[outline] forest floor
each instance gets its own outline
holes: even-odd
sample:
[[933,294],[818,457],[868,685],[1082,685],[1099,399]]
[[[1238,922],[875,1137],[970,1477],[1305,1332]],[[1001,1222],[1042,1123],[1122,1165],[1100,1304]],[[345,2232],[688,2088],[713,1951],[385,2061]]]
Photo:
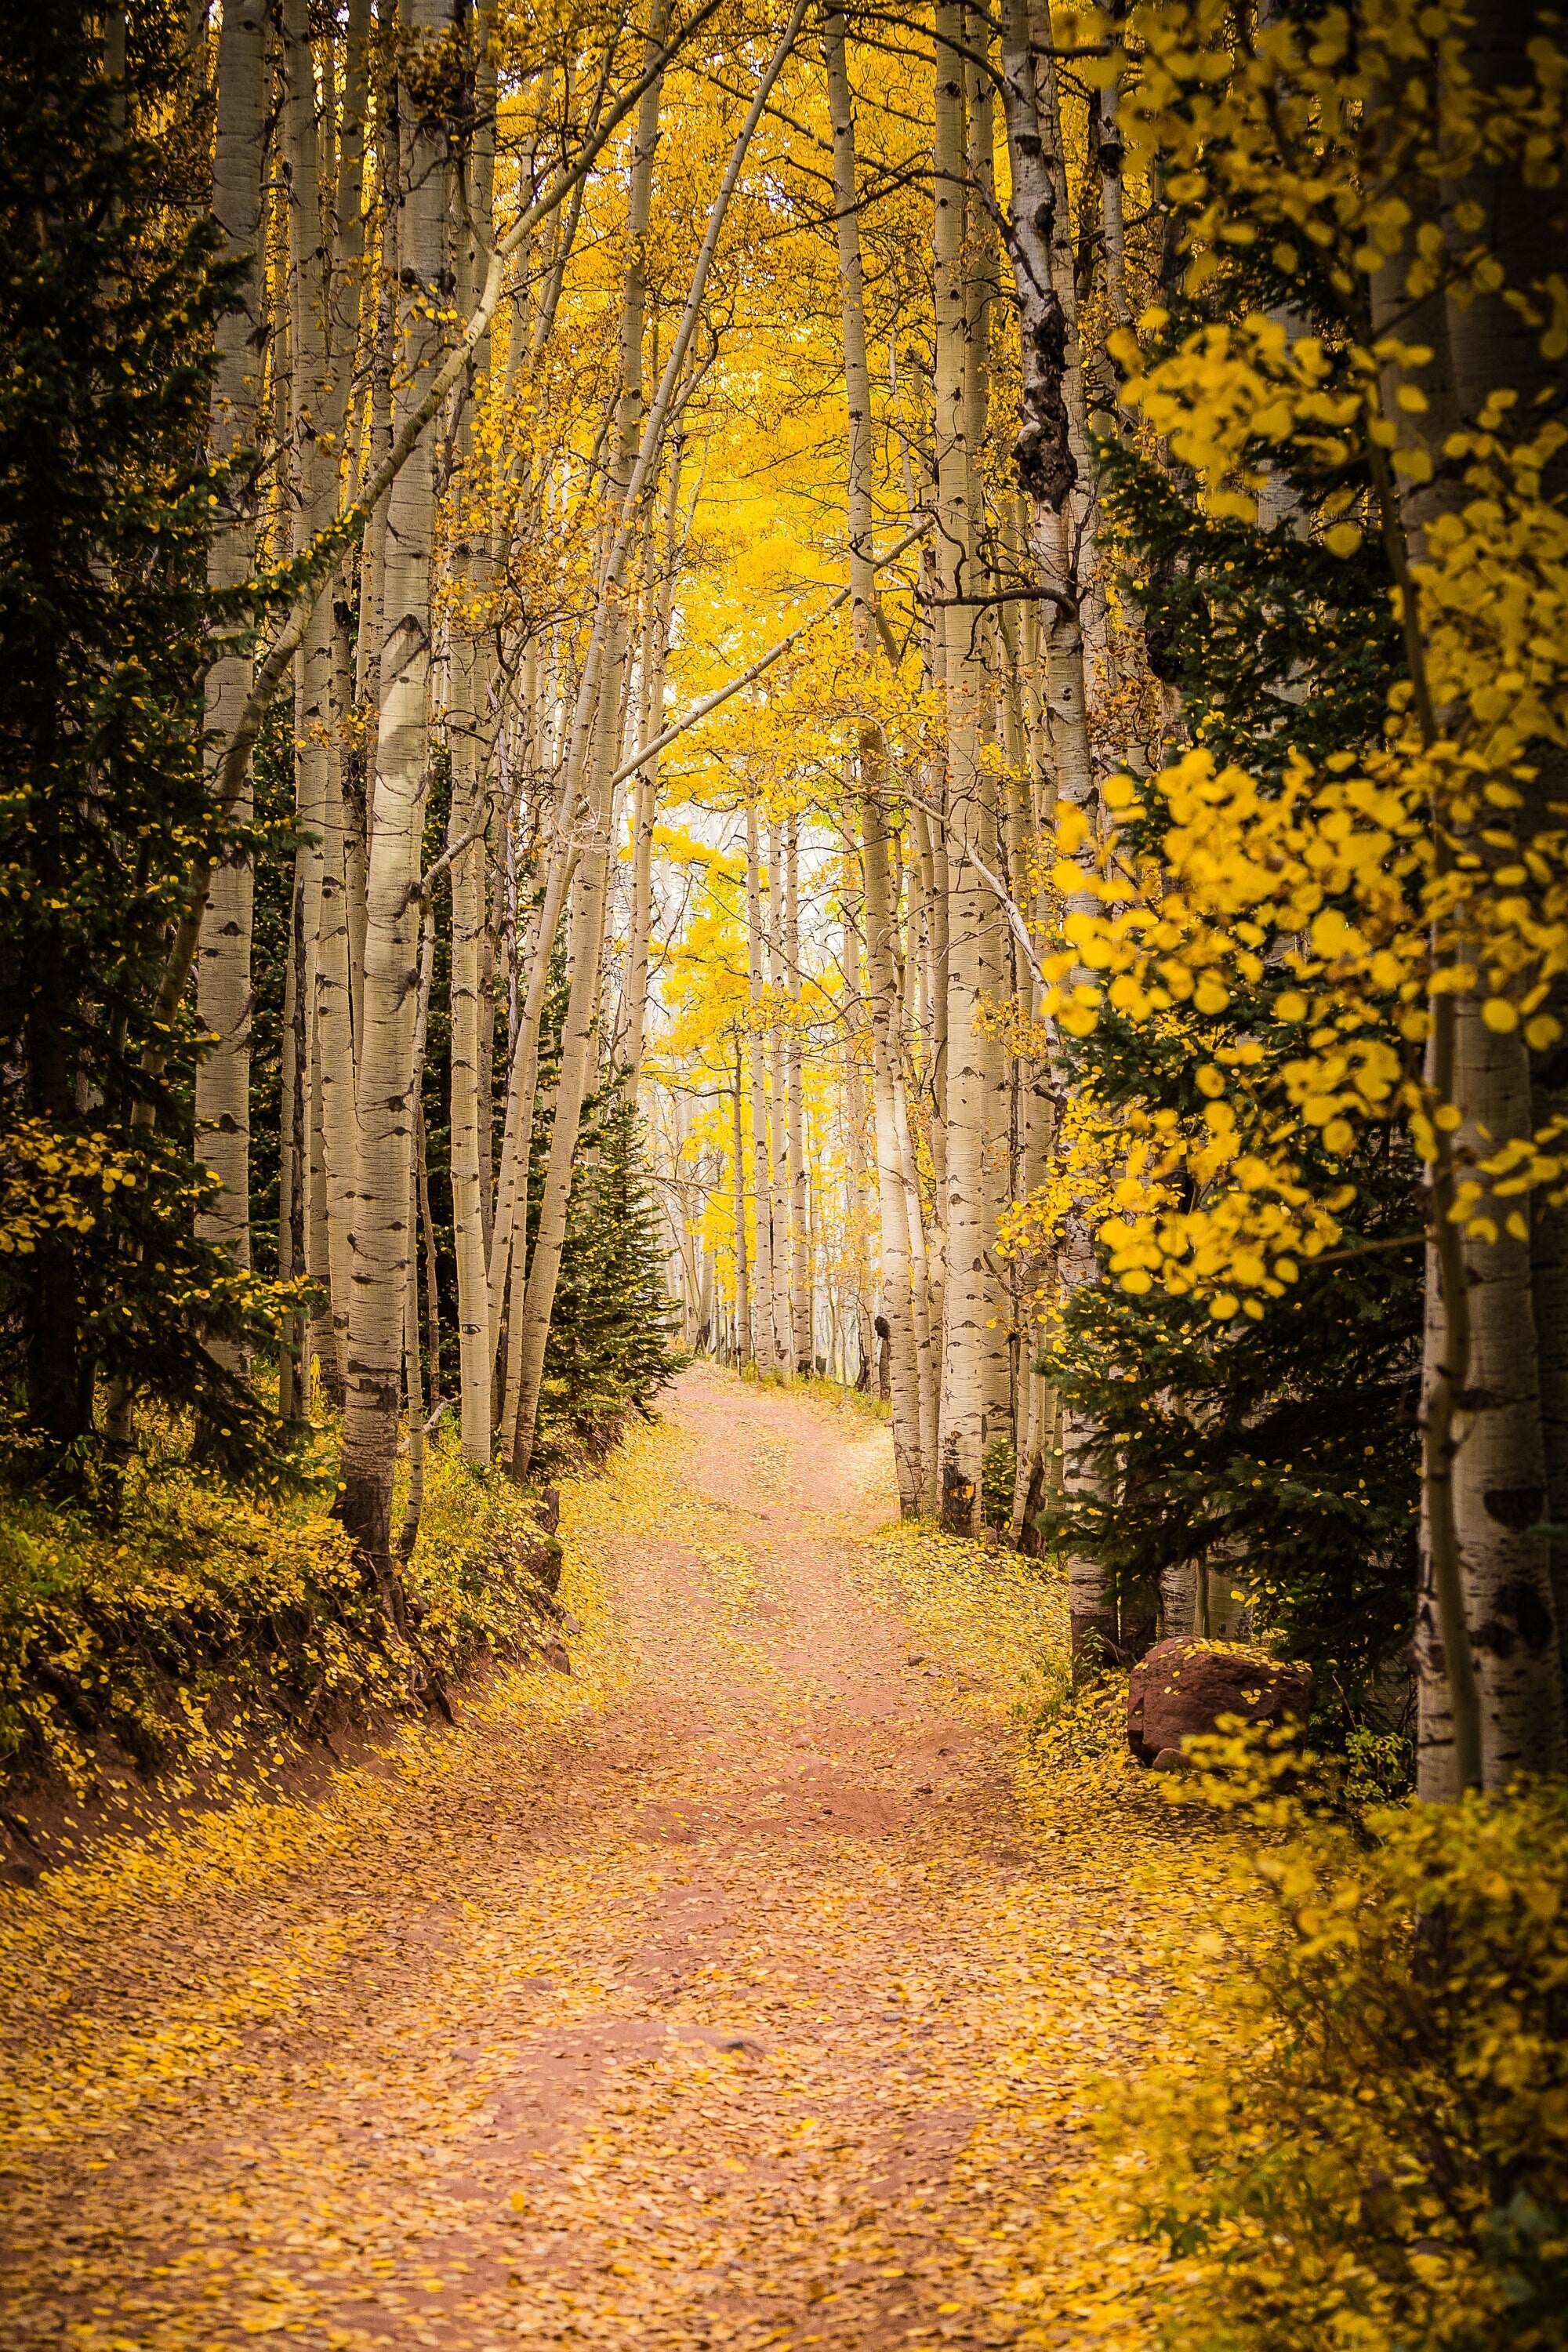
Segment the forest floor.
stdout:
[[1019,1717],[1027,1672],[1060,1640],[1054,1588],[1015,1560],[894,1529],[889,1432],[869,1415],[812,1392],[761,1391],[700,1365],[599,1478],[566,1490],[567,1601],[580,1622],[572,1675],[500,1672],[459,1706],[457,1727],[414,1726],[308,1799],[242,1801],[157,1840],[123,1841],[5,1899],[0,1959],[9,2085],[0,2101],[6,2222],[0,2336],[9,2351],[211,2352],[272,2333],[310,2347],[805,2347],[1142,2345],[1161,2294],[1158,2257],[1107,2226],[1088,2110],[1159,2032],[1167,1982],[1157,1952],[1204,1899],[1177,1822],[1142,1790],[1058,1793],[1030,1778]]

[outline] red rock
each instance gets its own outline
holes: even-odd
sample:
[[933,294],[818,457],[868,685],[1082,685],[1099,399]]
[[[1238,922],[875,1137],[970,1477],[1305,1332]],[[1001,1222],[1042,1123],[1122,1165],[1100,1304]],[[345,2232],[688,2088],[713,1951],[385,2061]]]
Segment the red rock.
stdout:
[[1311,1694],[1311,1671],[1302,1664],[1275,1660],[1252,1646],[1184,1636],[1157,1643],[1131,1671],[1128,1704],[1128,1737],[1132,1754],[1145,1766],[1164,1762],[1166,1751],[1177,1750],[1185,1736],[1214,1732],[1218,1717],[1230,1714],[1254,1724],[1306,1719]]

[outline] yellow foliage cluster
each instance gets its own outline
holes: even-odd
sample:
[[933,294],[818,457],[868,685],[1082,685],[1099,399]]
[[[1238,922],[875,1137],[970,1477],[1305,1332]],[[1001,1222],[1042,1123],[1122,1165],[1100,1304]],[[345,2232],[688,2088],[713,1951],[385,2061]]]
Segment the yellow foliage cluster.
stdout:
[[[1412,675],[1391,690],[1383,740],[1314,767],[1293,757],[1279,792],[1195,749],[1149,784],[1115,778],[1105,795],[1121,835],[1091,845],[1071,811],[1063,814],[1053,883],[1069,911],[1046,963],[1045,1015],[1081,1037],[1105,1019],[1185,1024],[1206,1105],[1201,1119],[1131,1118],[1119,1194],[1100,1232],[1126,1288],[1205,1296],[1221,1319],[1281,1293],[1307,1257],[1332,1248],[1350,1194],[1335,1172],[1368,1124],[1401,1119],[1427,1165],[1458,1166],[1449,1213],[1468,1238],[1525,1237],[1527,1193],[1561,1185],[1566,1167],[1559,1128],[1492,1135],[1428,1080],[1423,1051],[1442,1001],[1540,1053],[1561,1034],[1554,1001],[1568,967],[1568,840],[1542,773],[1568,745],[1568,516],[1543,484],[1561,461],[1565,430],[1499,387],[1461,431],[1428,434],[1431,350],[1378,328],[1440,289],[1456,310],[1500,293],[1550,362],[1568,352],[1568,284],[1553,273],[1508,285],[1479,204],[1418,219],[1413,190],[1502,172],[1532,189],[1560,186],[1564,161],[1564,53],[1547,32],[1530,44],[1524,87],[1481,89],[1467,63],[1470,19],[1458,8],[1397,0],[1246,27],[1223,0],[1163,0],[1125,12],[1068,11],[1089,79],[1116,84],[1130,169],[1158,177],[1182,220],[1185,293],[1198,296],[1254,246],[1287,278],[1312,268],[1314,310],[1338,304],[1333,327],[1299,333],[1281,312],[1209,321],[1171,343],[1171,311],[1158,304],[1110,338],[1126,405],[1219,518],[1248,523],[1274,468],[1322,479],[1357,460],[1370,467],[1371,501],[1343,488],[1320,499],[1310,526],[1331,555],[1351,556],[1373,514],[1388,545]],[[1411,541],[1401,497],[1433,481],[1441,462],[1444,490]]]
[[[1423,751],[1398,733],[1362,763],[1336,753],[1319,772],[1296,755],[1278,793],[1197,748],[1142,789],[1130,776],[1113,780],[1106,797],[1122,819],[1161,807],[1164,822],[1158,861],[1089,844],[1082,818],[1062,812],[1055,883],[1075,907],[1061,925],[1066,945],[1045,958],[1045,1008],[1069,1034],[1089,1034],[1106,1009],[1137,1025],[1181,1013],[1194,1021],[1204,1120],[1184,1123],[1168,1110],[1126,1122],[1132,1142],[1111,1218],[1101,1230],[1126,1288],[1208,1292],[1219,1314],[1237,1312],[1237,1293],[1279,1296],[1301,1258],[1332,1246],[1347,1193],[1315,1198],[1300,1181],[1302,1146],[1310,1139],[1331,1160],[1349,1152],[1364,1125],[1404,1115],[1423,1159],[1436,1158],[1436,1133],[1459,1128],[1462,1112],[1425,1083],[1419,1060],[1436,993],[1478,996],[1483,1023],[1542,1050],[1561,1033],[1546,1001],[1568,966],[1568,845],[1561,831],[1515,832],[1527,776],[1499,772],[1494,745]],[[1520,1195],[1562,1183],[1565,1164],[1556,1127],[1530,1138],[1482,1139],[1454,1209],[1465,1231],[1485,1239],[1524,1231]],[[1558,733],[1568,712],[1568,635],[1551,703]],[[1300,1037],[1295,1050],[1279,1051],[1279,1024]]]
[[1278,1795],[1297,1764],[1277,1737],[1264,1748],[1242,1738],[1209,1740],[1209,1800],[1227,1803],[1250,1788],[1249,1811],[1277,1831],[1238,1868],[1234,1905],[1195,1940],[1177,2042],[1105,2116],[1106,2184],[1112,2204],[1176,2257],[1162,2279],[1171,2344],[1205,2352],[1445,2352],[1481,2346],[1540,2352],[1565,2342],[1563,2282],[1568,2264],[1568,1797],[1560,1787],[1523,1787],[1499,1801],[1376,1811],[1360,1823],[1307,1819],[1299,1800]]
[[[0,1515],[0,1767],[58,1775],[82,1796],[122,1757],[142,1768],[176,1759],[181,1772],[220,1770],[253,1741],[303,1735],[347,1716],[405,1702],[409,1675],[341,1527],[323,1504],[272,1504],[204,1484],[151,1444],[127,1468],[121,1523],[112,1528],[43,1498],[9,1494]],[[407,1581],[423,1651],[438,1672],[456,1673],[483,1650],[508,1654],[538,1631],[529,1592],[494,1558],[502,1537],[535,1538],[530,1504],[510,1482],[463,1465],[454,1450],[436,1444],[427,1456],[426,1500]]]
[[0,1151],[0,1255],[24,1255],[32,1252],[44,1234],[62,1229],[79,1234],[92,1230],[100,1208],[117,1187],[135,1185],[134,1154],[116,1150],[104,1133],[67,1134],[45,1119],[34,1118],[8,1122]]

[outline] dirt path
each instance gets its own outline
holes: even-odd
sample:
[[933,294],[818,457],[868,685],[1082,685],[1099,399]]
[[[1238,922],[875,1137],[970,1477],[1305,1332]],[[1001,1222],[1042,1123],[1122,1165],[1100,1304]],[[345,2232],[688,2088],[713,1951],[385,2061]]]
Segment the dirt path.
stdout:
[[447,1732],[411,1731],[379,1770],[343,1772],[317,1804],[240,1808],[160,1853],[132,1848],[10,1899],[5,1989],[23,2053],[5,2110],[10,2249],[0,2337],[7,2347],[210,2352],[274,2332],[312,2347],[506,2346],[873,2347],[1134,2341],[1101,2263],[1042,2276],[1039,2248],[1071,2234],[1058,2192],[1075,2167],[1082,2076],[1152,1999],[1129,1962],[1127,1866],[1113,1840],[1017,1808],[1010,1767],[1017,1672],[1047,1641],[1049,1600],[1007,1565],[875,1538],[893,1505],[886,1431],[855,1413],[696,1369],[606,1479],[569,1491],[567,1594],[583,1622],[573,1677],[506,1675]]

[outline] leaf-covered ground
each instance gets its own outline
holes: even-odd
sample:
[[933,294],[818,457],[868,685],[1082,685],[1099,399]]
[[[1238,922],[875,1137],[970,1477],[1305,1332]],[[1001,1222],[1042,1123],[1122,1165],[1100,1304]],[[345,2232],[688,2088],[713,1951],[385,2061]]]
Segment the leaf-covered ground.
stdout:
[[680,1381],[665,1420],[565,1497],[566,1600],[580,1622],[573,1675],[503,1674],[461,1708],[456,1730],[420,1727],[309,1803],[241,1803],[160,1842],[127,1843],[4,1899],[5,2345],[205,2352],[273,2333],[310,2347],[704,2347],[1140,2346],[1161,2298],[1156,2257],[1116,2234],[1087,2122],[1101,2073],[1124,2071],[1162,2026],[1160,1948],[1203,1901],[1204,1856],[1143,1793],[1029,1770],[1016,1711],[1061,1637],[1057,1591],[1016,1561],[895,1529],[887,1430],[816,1396],[758,1391],[703,1367]]

